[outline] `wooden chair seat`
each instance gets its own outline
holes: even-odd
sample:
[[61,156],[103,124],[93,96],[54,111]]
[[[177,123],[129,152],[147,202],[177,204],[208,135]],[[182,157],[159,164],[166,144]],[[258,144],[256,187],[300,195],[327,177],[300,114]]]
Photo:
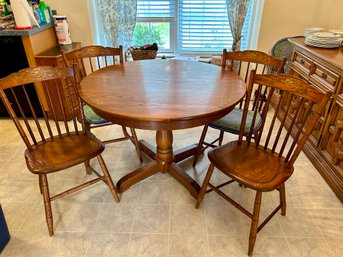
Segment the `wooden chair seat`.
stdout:
[[[243,110],[238,108],[234,108],[230,113],[216,121],[209,123],[209,127],[227,132],[235,134],[239,134],[242,118]],[[249,133],[252,124],[253,116],[254,112],[249,110],[247,117],[245,128],[245,134]],[[257,119],[256,121],[253,129],[254,133],[258,131],[262,123],[262,118],[260,114],[257,115]]]
[[77,165],[97,156],[104,150],[104,146],[102,142],[91,135],[78,134],[72,133],[74,134],[64,134],[61,136],[37,145],[38,146],[33,146],[33,150],[26,150],[25,157],[29,170],[33,173],[37,174],[52,173],[72,166]]
[[245,140],[240,144],[236,140],[220,147],[216,148],[209,152],[208,156],[211,162],[221,171],[243,185],[250,188],[261,191],[270,191],[276,189],[288,179],[292,175],[293,167],[289,168],[284,161],[284,158],[278,158],[278,153],[272,153],[271,150],[267,151],[262,146],[256,147],[254,143],[248,144]]

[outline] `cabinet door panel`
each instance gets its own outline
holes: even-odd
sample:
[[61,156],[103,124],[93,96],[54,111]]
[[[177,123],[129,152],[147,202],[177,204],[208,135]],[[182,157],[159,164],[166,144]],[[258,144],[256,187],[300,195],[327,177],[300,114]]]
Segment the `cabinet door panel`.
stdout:
[[[316,147],[319,145],[323,131],[325,126],[329,111],[330,111],[331,101],[329,101],[322,115],[314,128],[310,137],[309,138],[309,142]],[[298,70],[294,67],[292,67],[290,71],[290,74],[294,76],[298,77],[306,81],[311,84],[317,89],[322,92],[326,92],[330,91],[329,89],[319,84],[313,83],[312,80],[308,79],[308,74],[303,74],[303,72]],[[295,110],[295,109],[298,105],[297,106],[297,101],[298,100],[294,99],[291,104],[291,108]],[[285,98],[288,100],[286,100],[281,104],[283,104],[283,108],[286,108],[290,100],[289,98]]]
[[313,63],[313,61],[308,57],[296,51],[293,56],[293,61],[292,65],[297,67],[298,69],[302,70],[305,74],[309,74],[310,73],[310,69]]
[[339,75],[328,69],[327,69],[318,63],[314,63],[311,73],[310,77],[313,78],[314,81],[316,81],[316,84],[320,84],[324,86],[329,89],[330,92],[333,92],[339,80]]
[[328,121],[329,122],[327,131],[324,135],[321,145],[321,149],[325,155],[334,165],[338,165],[343,169],[343,93],[337,97],[337,98],[332,107]]

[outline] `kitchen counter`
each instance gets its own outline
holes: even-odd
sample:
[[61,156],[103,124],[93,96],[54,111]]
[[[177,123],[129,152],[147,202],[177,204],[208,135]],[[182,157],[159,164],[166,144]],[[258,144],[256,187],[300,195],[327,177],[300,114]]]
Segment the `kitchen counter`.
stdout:
[[54,26],[53,22],[49,22],[51,23],[41,25],[40,27],[35,26],[33,29],[23,30],[8,29],[4,30],[0,30],[0,36],[30,36],[53,27]]

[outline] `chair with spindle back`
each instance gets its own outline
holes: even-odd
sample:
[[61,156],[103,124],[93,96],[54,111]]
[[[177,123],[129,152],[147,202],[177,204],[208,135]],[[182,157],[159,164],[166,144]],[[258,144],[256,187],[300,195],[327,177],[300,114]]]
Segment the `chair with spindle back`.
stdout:
[[[78,65],[77,66],[77,79],[78,85],[83,78],[87,76],[87,74],[91,73],[99,69],[106,67],[110,65],[118,65],[123,64],[123,52],[122,45],[116,48],[112,47],[106,47],[95,45],[87,46],[68,52],[62,51],[62,55],[64,62],[66,66],[74,64]],[[114,124],[110,122],[97,115],[86,103],[83,106],[85,116],[86,124],[86,129],[90,131],[91,129],[105,126]],[[121,137],[108,140],[103,140],[104,143],[112,143],[127,140],[131,140],[135,147],[138,157],[142,163],[142,156],[139,144],[136,133],[134,128],[130,128],[131,136],[128,132],[126,126],[121,126],[123,134],[123,136]]]
[[[234,72],[241,76],[246,83],[248,80],[248,76],[251,70],[257,70],[260,74],[273,73],[282,73],[286,59],[279,59],[260,51],[251,50],[231,52],[227,52],[224,48],[222,56],[222,69],[227,71]],[[210,123],[204,126],[193,161],[193,166],[195,166],[202,151],[209,147],[221,146],[223,139],[225,131],[226,132],[238,135],[242,117],[242,107],[245,100],[242,100],[236,108],[233,109],[230,113],[218,120]],[[214,129],[219,130],[219,136],[211,142],[206,142],[205,138],[209,127]],[[255,99],[251,106],[251,110],[248,114],[247,124],[246,129],[250,128],[251,124],[251,115],[256,105]],[[263,90],[260,98],[260,102],[258,106],[261,109],[265,98],[268,92]],[[259,129],[262,121],[260,113],[257,118],[258,122],[255,123],[254,130],[256,133]]]
[[[330,95],[321,93],[311,85],[300,79],[289,75],[259,75],[253,70],[250,76],[241,126],[238,139],[209,151],[208,156],[211,163],[209,167],[201,189],[197,199],[196,208],[198,208],[203,199],[205,193],[213,191],[217,193],[247,216],[252,220],[250,230],[248,255],[252,256],[257,234],[274,215],[281,209],[281,214],[286,215],[285,183],[293,173],[295,162],[311,132],[321,115],[328,102]],[[262,123],[258,135],[252,140],[253,136],[256,136],[252,125],[247,132],[245,126],[249,111],[249,102],[252,98],[254,85],[258,92],[257,97],[259,97],[264,87],[268,88],[269,93],[262,111]],[[253,213],[250,212],[222,191],[222,187],[235,181],[256,192]],[[259,216],[261,205],[262,193],[278,189],[280,196],[280,203],[263,222],[259,223]],[[230,180],[219,185],[212,184],[210,180],[215,168],[230,178]],[[281,90],[281,96],[276,108],[268,108],[271,101],[272,96],[277,90]],[[252,124],[257,122],[258,111],[256,108],[252,115]],[[268,123],[265,118],[268,117]]]
[[[27,68],[0,79],[0,90],[1,98],[7,110],[23,140],[27,148],[25,152],[25,158],[28,169],[33,173],[38,175],[40,189],[43,196],[47,224],[50,236],[53,236],[53,219],[51,207],[51,201],[70,194],[94,183],[104,181],[109,188],[116,202],[120,201],[111,178],[101,154],[104,150],[104,144],[85,129],[84,117],[77,91],[77,86],[74,79],[73,67],[63,68],[59,68],[40,66],[42,67]],[[95,171],[96,178],[54,196],[50,196],[47,177],[47,174],[58,172],[70,167],[87,162],[91,159],[96,157],[104,175],[102,175]],[[38,117],[27,92],[27,88],[31,83],[40,83],[46,94],[46,103],[49,110],[48,114],[42,104],[44,100],[39,96],[40,107],[44,117]],[[57,92],[57,96],[59,105],[53,104],[51,92]],[[62,113],[63,119],[57,118],[57,108]],[[21,93],[26,97],[19,101],[17,95]],[[64,97],[58,92],[65,92],[67,101],[63,101]],[[67,117],[67,107],[70,112],[71,119]],[[29,106],[27,111],[23,107]]]

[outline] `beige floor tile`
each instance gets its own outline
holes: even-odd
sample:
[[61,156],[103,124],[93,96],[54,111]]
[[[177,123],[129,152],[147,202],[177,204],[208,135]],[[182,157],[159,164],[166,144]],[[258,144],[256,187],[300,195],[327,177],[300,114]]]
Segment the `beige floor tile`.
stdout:
[[329,246],[333,253],[333,256],[336,257],[341,257],[343,252],[343,237],[327,237],[326,240]]
[[179,182],[174,179],[172,182],[171,202],[172,205],[177,204],[194,204],[195,206],[195,200],[186,188],[182,186]]
[[340,209],[317,209],[313,210],[312,214],[316,223],[317,223],[320,229],[325,237],[338,237],[343,238],[343,212],[342,208]]
[[[284,235],[283,231],[279,222],[279,217],[281,220],[284,216],[281,216],[281,211],[279,210],[275,215],[262,229],[258,234],[258,237],[283,237]],[[276,207],[277,206],[272,206],[268,204],[264,204],[261,209],[259,221],[259,225],[269,216]],[[241,217],[242,217],[244,226],[246,233],[247,237],[249,235],[251,226],[251,221],[253,221],[246,216],[246,215],[242,214]]]
[[280,223],[286,237],[321,237],[322,234],[312,216],[310,211],[306,209],[294,208],[288,208],[286,216],[277,217]]
[[[13,143],[9,144],[1,144],[0,147],[0,160],[3,161],[9,161],[13,160],[16,155],[17,152],[23,149],[18,149],[18,147],[16,144],[12,144]],[[24,156],[24,152],[22,152],[22,156]],[[4,135],[3,133],[2,135]]]
[[26,217],[30,214],[35,204],[22,202],[10,202],[4,201],[0,203],[4,213],[4,215],[6,218],[6,222],[9,230],[17,230],[21,229]]
[[144,182],[141,184],[141,188],[138,200],[138,204],[170,204],[171,187],[170,183],[166,182],[156,182],[152,183],[148,182]]
[[169,239],[167,234],[137,234],[133,233],[131,236],[128,251],[127,257],[168,257],[168,243]]
[[172,234],[170,237],[169,256],[176,257],[208,257],[209,255],[209,247],[207,235],[188,235]]
[[114,203],[112,204],[104,204],[101,211],[97,222],[94,229],[94,232],[106,233],[121,232],[131,232],[136,206],[135,205],[121,204]]
[[11,235],[11,238],[8,244],[5,248],[3,252],[1,253],[1,257],[32,257],[43,256],[46,251],[49,247],[52,239],[47,232],[43,231],[18,231],[15,235]]
[[[255,245],[254,249],[253,254],[254,257],[272,257],[276,256],[281,257],[293,257],[288,247],[287,242],[285,238],[275,237],[259,237],[258,235]],[[248,250],[248,243],[246,246],[247,252]]]
[[69,205],[67,210],[64,212],[60,222],[55,231],[65,231],[72,232],[70,231],[85,232],[92,232],[98,218],[99,214],[102,205],[99,203],[78,203],[74,202]]
[[300,187],[299,185],[301,196],[305,204],[308,208],[341,208],[342,204],[331,190],[330,190],[328,186],[321,186],[301,185]]
[[[43,200],[40,202],[36,203],[31,211],[29,212],[24,220],[21,230],[28,231],[44,231],[48,236],[48,230],[45,215],[44,205]],[[69,203],[65,202],[57,201],[51,203],[53,219],[53,228],[55,232],[57,230],[56,229],[59,225],[64,214],[69,207]]]
[[42,201],[42,197],[40,192],[38,180],[38,176],[36,176],[37,180],[22,180],[20,181],[16,184],[12,186],[7,195],[6,200],[11,201],[19,201],[35,203],[35,202]]
[[288,243],[291,250],[292,254],[293,257],[333,257],[332,252],[328,244],[324,238],[287,238]]
[[[120,202],[119,204],[122,205],[132,205],[137,204],[138,197],[140,189],[141,183],[139,183],[132,186],[127,190],[124,192],[119,194]],[[113,196],[109,190],[107,190],[106,195],[104,202],[107,203],[114,203],[114,199]]]
[[[13,188],[14,185],[15,187],[17,183],[18,183],[20,182],[10,183],[1,183],[0,181],[0,202],[7,201],[9,193],[10,193]],[[15,201],[15,199],[12,200]]]
[[210,206],[206,205],[205,210],[206,208],[206,221],[208,234],[213,234],[234,235],[239,235],[243,236],[245,233],[243,225],[240,211],[238,210],[223,199],[217,205],[211,204]]
[[133,232],[148,233],[169,233],[170,206],[171,205],[138,205],[136,209],[135,218],[133,226]]
[[[305,203],[302,198],[302,195],[300,191],[300,187],[296,184],[292,184],[287,181],[285,186],[286,188],[286,204],[287,208],[289,207],[293,207],[304,208],[305,204]],[[274,191],[267,194],[271,203],[275,206],[276,206],[280,203],[279,192],[280,191],[275,190]]]
[[246,238],[242,236],[209,236],[209,240],[210,256],[217,257],[246,257],[247,255],[248,247],[248,243]]
[[88,257],[93,257],[97,256],[106,257],[124,257],[126,256],[130,234],[128,233],[94,233],[91,240],[90,245],[85,256]]
[[89,232],[56,232],[53,238],[49,247],[43,257],[78,257],[85,256],[87,250],[89,246],[91,238]]
[[314,168],[313,164],[307,161],[306,162],[302,162],[298,159],[295,164],[295,168],[294,173],[293,175],[299,185],[311,185],[322,186],[326,186],[325,180],[322,178],[318,171]]
[[205,212],[204,208],[195,209],[194,204],[176,204],[171,206],[171,214],[170,219],[171,233],[182,234],[206,234],[206,227]]
[[[74,202],[91,203],[103,203],[107,192],[110,191],[109,187],[103,182],[99,182],[97,183],[92,185],[70,195],[70,200]],[[113,197],[113,201],[115,201]]]

